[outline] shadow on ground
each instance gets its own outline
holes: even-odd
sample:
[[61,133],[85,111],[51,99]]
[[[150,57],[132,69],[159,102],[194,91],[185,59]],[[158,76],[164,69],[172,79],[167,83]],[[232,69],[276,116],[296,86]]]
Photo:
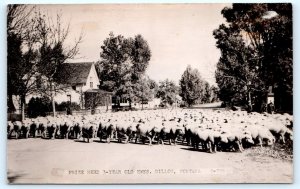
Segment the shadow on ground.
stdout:
[[13,184],[14,183],[19,179],[26,175],[27,174],[21,173],[13,173],[10,171],[8,171],[7,174],[7,180],[8,184]]

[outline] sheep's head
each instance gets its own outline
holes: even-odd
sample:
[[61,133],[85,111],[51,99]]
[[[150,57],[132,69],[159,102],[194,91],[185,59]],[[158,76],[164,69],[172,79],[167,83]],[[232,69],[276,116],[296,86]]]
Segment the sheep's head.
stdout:
[[153,129],[154,132],[156,133],[160,132],[160,129],[156,126],[154,126]]
[[10,121],[8,121],[8,126],[13,127],[13,123]]
[[270,146],[274,144],[275,142],[275,138],[273,137],[271,137],[267,139],[266,142],[267,146]]
[[228,139],[226,135],[223,135],[226,133],[224,133],[220,135],[220,141],[224,143],[228,143]]
[[177,131],[179,135],[181,135],[185,134],[183,127],[177,127],[176,129],[176,133]]
[[247,143],[254,144],[253,137],[252,139],[251,133],[247,132],[244,132],[243,134],[244,136],[243,137]]

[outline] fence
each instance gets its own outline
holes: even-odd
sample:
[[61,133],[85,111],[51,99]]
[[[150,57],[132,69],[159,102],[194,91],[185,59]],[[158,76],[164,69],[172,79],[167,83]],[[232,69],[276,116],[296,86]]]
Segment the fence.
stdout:
[[[89,109],[82,109],[80,110],[72,110],[71,113],[73,115],[86,115],[97,114],[105,112],[105,111],[98,109],[93,110]],[[67,111],[58,111],[57,110],[56,115],[67,115]],[[47,112],[46,115],[49,116],[53,116],[53,112]]]

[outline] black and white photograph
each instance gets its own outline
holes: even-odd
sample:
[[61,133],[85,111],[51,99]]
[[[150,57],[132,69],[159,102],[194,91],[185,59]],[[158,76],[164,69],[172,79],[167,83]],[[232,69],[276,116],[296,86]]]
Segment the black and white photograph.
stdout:
[[7,35],[7,117],[6,164],[8,184],[101,184],[234,183],[294,183],[293,154],[293,9],[291,3],[157,3],[150,4],[142,3],[108,4],[10,4],[6,5]]

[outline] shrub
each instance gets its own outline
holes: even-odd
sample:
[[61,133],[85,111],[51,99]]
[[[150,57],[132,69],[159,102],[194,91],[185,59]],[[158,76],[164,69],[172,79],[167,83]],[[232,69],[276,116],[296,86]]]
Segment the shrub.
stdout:
[[28,117],[33,118],[40,116],[46,116],[46,112],[48,112],[52,110],[52,107],[50,99],[47,97],[40,97],[42,98],[36,97],[32,97],[29,102],[28,105],[27,109],[27,113]]
[[56,106],[56,110],[59,111],[68,111],[66,110],[70,107],[72,109],[70,110],[75,110],[77,111],[81,109],[80,105],[74,102],[73,101],[70,106],[70,103],[71,102],[65,102],[65,101],[61,103]]

